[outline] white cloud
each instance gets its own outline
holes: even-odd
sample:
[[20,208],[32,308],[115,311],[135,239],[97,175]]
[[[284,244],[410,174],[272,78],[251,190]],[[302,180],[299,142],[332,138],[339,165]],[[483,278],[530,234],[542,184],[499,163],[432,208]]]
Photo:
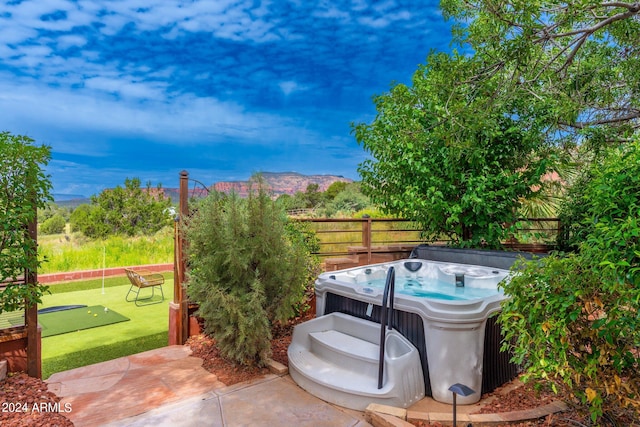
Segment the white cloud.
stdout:
[[[23,85],[19,92],[10,90],[6,83],[0,82],[0,111],[4,112],[0,120],[0,128],[17,133],[26,133],[38,138],[52,134],[49,130],[67,129],[71,132],[115,135],[142,136],[169,143],[186,144],[229,138],[251,141],[256,144],[270,144],[284,137],[291,139],[303,132],[294,121],[275,115],[247,111],[240,105],[229,102],[223,102],[210,97],[196,97],[192,95],[179,95],[169,101],[153,99],[140,102],[132,97],[117,100],[110,96],[100,95],[104,91],[124,90],[128,94],[136,94],[133,83],[128,87],[122,85],[120,81],[103,78],[89,79],[90,84],[85,90],[72,92],[36,84]],[[53,148],[62,152],[77,153],[79,147],[59,145]],[[144,84],[139,92],[145,94]]]
[[146,99],[157,100],[161,101],[165,98],[164,91],[166,88],[166,84],[130,81],[125,77],[110,78],[108,77],[95,77],[84,80],[84,84],[86,88],[93,89],[108,93],[119,97],[145,100]]
[[293,81],[284,81],[279,83],[279,87],[286,97],[287,96],[294,92],[296,92],[306,90],[306,87],[302,86],[300,86],[297,82]]
[[59,48],[63,49],[67,49],[71,47],[82,47],[87,43],[87,39],[83,36],[69,34],[71,35],[63,35],[57,38],[57,43]]

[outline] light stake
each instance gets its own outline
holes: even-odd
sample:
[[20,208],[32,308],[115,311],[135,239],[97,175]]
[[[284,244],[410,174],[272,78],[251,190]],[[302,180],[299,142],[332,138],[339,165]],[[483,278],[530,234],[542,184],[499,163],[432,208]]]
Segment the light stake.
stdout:
[[[476,392],[464,384],[457,383],[451,386],[447,389],[453,393],[453,426],[457,427],[456,400],[458,394],[464,397],[471,395]],[[472,427],[471,423],[466,427]]]

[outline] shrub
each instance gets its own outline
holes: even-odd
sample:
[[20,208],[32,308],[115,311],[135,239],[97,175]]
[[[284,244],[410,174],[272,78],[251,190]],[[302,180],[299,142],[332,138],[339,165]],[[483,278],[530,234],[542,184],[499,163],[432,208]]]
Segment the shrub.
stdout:
[[577,229],[586,230],[575,254],[564,256],[554,255],[540,261],[523,264],[522,269],[505,287],[505,293],[511,297],[504,305],[500,318],[507,342],[513,339],[516,362],[524,364],[530,377],[554,379],[568,393],[588,404],[594,421],[606,412],[612,413],[628,408],[640,409],[640,379],[637,374],[640,364],[640,318],[639,314],[640,284],[640,143],[636,142],[623,149],[614,150],[601,164],[597,164],[590,173],[591,178],[581,191],[582,197],[577,200],[584,205]]
[[44,234],[56,234],[63,233],[65,230],[66,222],[64,218],[61,214],[55,214],[55,215],[47,219],[41,224],[40,228],[40,232]]
[[85,229],[89,227],[91,222],[90,218],[92,207],[88,204],[81,204],[73,211],[70,217],[70,228],[71,232],[81,232]]
[[272,201],[266,191],[260,188],[244,200],[233,194],[225,197],[217,193],[211,195],[201,203],[185,229],[188,248],[189,271],[187,290],[190,299],[199,304],[199,315],[205,320],[205,331],[214,337],[223,356],[245,365],[264,365],[270,354],[271,325],[275,322],[288,320],[295,313],[295,309],[303,300],[310,273],[316,267],[307,247],[308,241],[304,232],[290,225],[284,211]]

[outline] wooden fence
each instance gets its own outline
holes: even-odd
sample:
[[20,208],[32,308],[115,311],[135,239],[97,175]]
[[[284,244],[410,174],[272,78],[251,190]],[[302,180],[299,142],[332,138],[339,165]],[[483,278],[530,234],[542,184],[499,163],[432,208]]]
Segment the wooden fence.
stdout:
[[[425,242],[417,224],[411,220],[397,219],[365,218],[357,219],[339,219],[297,218],[295,220],[309,224],[309,229],[315,232],[319,240],[320,250],[316,253],[323,261],[325,269],[330,270],[398,259],[407,257],[415,246]],[[560,221],[556,218],[523,218],[516,223],[517,234],[503,245],[507,248],[532,252],[547,252],[554,247]],[[445,245],[449,242],[445,239],[428,243]]]

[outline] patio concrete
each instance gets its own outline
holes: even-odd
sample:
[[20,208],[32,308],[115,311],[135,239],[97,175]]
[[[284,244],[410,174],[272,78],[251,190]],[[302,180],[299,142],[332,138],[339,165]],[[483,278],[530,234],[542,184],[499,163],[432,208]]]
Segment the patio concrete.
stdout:
[[77,427],[88,426],[232,426],[272,426],[276,425],[365,427],[369,425],[365,420],[364,413],[334,406],[307,393],[295,384],[288,376],[269,375],[251,382],[227,386],[203,368],[201,359],[189,356],[191,352],[186,346],[170,346],[139,354],[54,374],[47,381],[50,390],[62,398],[61,407],[69,403],[71,411],[66,414]]
[[[49,390],[61,397],[61,408],[71,408],[66,414],[77,427],[92,426],[175,427],[206,426],[222,427],[241,426],[325,426],[329,427],[408,426],[407,421],[439,422],[444,425],[450,425],[452,420],[452,406],[426,398],[406,409],[373,404],[364,412],[350,410],[330,404],[307,393],[293,382],[282,365],[276,374],[270,374],[253,381],[227,386],[203,368],[201,358],[190,357],[191,351],[187,346],[169,346],[134,355],[54,374],[47,381]],[[536,418],[567,409],[565,404],[558,402],[530,410],[499,414],[473,414],[490,401],[484,399],[473,405],[458,405],[457,412],[459,422],[473,422],[474,426],[490,426]],[[500,392],[508,393],[510,388],[505,388]]]

